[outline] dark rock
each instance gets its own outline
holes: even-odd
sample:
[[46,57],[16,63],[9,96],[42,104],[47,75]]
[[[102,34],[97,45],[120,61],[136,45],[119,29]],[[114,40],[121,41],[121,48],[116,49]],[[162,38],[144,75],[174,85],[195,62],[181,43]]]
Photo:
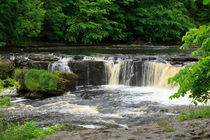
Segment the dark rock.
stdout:
[[105,72],[104,62],[98,61],[70,61],[69,64],[68,64],[72,71],[79,76],[78,84],[81,85],[101,85],[105,84],[105,80],[104,76]]
[[85,57],[83,56],[74,56],[73,59],[76,60],[81,60]]
[[59,60],[59,58],[53,55],[46,55],[42,54],[44,55],[40,54],[38,55],[32,55],[28,57],[30,60],[39,61],[55,61]]
[[177,61],[190,62],[198,61],[199,59],[198,58],[190,57],[171,57],[173,58],[168,58],[165,60],[170,61]]
[[49,63],[52,63],[49,61],[37,61],[29,60],[31,68],[39,69],[43,69],[47,70],[48,68]]
[[28,59],[28,58],[20,56],[17,56],[14,61],[15,68],[22,68],[20,69],[24,68],[28,69],[31,68],[31,65]]

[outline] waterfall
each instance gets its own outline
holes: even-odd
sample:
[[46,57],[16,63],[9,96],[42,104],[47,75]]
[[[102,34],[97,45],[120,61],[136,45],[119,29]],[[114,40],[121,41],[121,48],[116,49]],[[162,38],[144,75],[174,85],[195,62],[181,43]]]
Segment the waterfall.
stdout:
[[108,84],[111,85],[119,85],[120,83],[119,84],[119,79],[121,68],[123,61],[119,61],[118,63],[114,64],[113,60],[110,64],[110,62],[106,62],[105,64],[106,68],[105,67],[106,71],[105,69],[106,76],[108,77]]
[[72,61],[72,58],[67,57],[69,58],[67,58],[65,57],[55,62],[48,65],[48,71],[52,72],[55,71],[63,72],[72,73],[71,69],[69,68],[68,63],[71,59]]
[[[120,58],[114,57],[100,57],[86,56],[81,60],[75,60],[71,57],[65,57],[56,62],[49,64],[48,69],[50,72],[55,71],[66,72],[71,73],[72,71],[81,76],[81,81],[87,81],[84,85],[88,84],[88,85],[96,83],[101,83],[96,85],[104,84],[113,85],[139,86],[146,87],[173,88],[172,85],[168,85],[168,79],[178,73],[181,67],[177,67],[166,63],[154,62],[144,61],[137,59],[138,60],[128,59],[124,60]],[[71,69],[68,65],[69,61],[75,62],[75,67]],[[77,69],[82,66],[84,66],[82,70]],[[100,66],[99,63],[103,63]],[[101,78],[95,78],[99,76]]]
[[168,79],[178,73],[181,68],[182,67],[176,67],[169,64],[154,62],[148,62],[143,64],[142,82],[143,83],[142,86],[152,86],[160,88],[173,88],[173,86],[168,84]]
[[120,60],[116,63],[113,63],[113,61],[109,61],[105,63],[105,71],[106,79],[108,85],[119,85],[138,86],[145,86],[143,87],[149,86],[161,88],[173,88],[172,85],[168,85],[168,78],[172,77],[173,76],[177,73],[178,73],[181,68],[182,67],[176,67],[169,64],[154,62],[140,62],[128,61]]

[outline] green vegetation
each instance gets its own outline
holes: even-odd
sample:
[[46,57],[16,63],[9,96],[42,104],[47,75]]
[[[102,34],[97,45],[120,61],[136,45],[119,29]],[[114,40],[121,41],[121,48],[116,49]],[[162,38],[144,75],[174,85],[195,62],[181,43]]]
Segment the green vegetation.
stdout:
[[23,125],[11,123],[9,123],[5,126],[4,127],[2,123],[0,123],[1,127],[0,128],[0,139],[3,140],[28,140],[38,138],[44,137],[48,135],[50,135],[58,131],[63,125],[57,126],[52,126],[52,127],[47,129],[37,128],[34,123],[35,122],[27,122]]
[[189,97],[193,99],[195,105],[197,105],[197,102],[202,102],[206,103],[209,101],[210,97],[209,93],[210,89],[210,37],[210,26],[202,26],[198,29],[192,29],[188,32],[186,34],[183,38],[184,43],[181,48],[185,49],[189,49],[190,46],[197,46],[198,48],[196,51],[192,52],[192,56],[196,56],[200,55],[201,57],[199,61],[196,64],[187,66],[183,69],[176,75],[173,77],[169,79],[169,83],[172,83],[180,86],[178,92],[176,93],[172,96],[169,98],[178,98],[181,96],[185,96],[188,92],[189,90],[190,94]]
[[58,76],[55,74],[53,74],[44,70],[31,69],[25,74],[24,81],[26,86],[30,91],[35,92],[39,91],[41,92],[45,92],[52,91],[57,89],[57,84]]
[[167,126],[168,124],[168,122],[164,120],[160,121],[157,123],[157,124],[161,126]]
[[177,129],[173,128],[170,126],[169,125],[168,121],[162,120],[157,123],[160,127],[161,126],[165,128],[167,132],[175,132],[176,130]]
[[209,23],[209,4],[203,6],[201,1],[187,0],[158,0],[146,0],[142,1],[136,0],[123,0],[119,1],[115,0],[62,0],[58,1],[44,0],[0,0],[1,5],[0,6],[0,46],[5,46],[6,44],[17,45],[26,44],[32,42],[58,42],[84,44],[91,44],[111,42],[147,41],[158,42],[180,42],[182,35],[196,24],[205,23]]
[[198,107],[194,109],[192,109],[187,112],[183,113],[179,115],[178,120],[181,121],[194,119],[203,118],[210,118],[210,106],[205,106],[203,107]]
[[[12,106],[11,103],[11,101],[9,97],[2,95],[1,96],[1,92],[7,89],[12,89],[13,91],[15,87],[13,86],[18,86],[18,84],[15,80],[11,79],[7,78],[9,79],[3,80],[0,79],[0,139],[3,140],[28,140],[36,138],[44,137],[45,136],[50,135],[58,131],[64,125],[56,126],[52,126],[52,127],[47,129],[37,128],[34,123],[35,122],[27,122],[23,125],[11,123],[7,122],[6,116],[4,115],[3,108],[7,108]],[[6,88],[5,85],[5,84],[7,84]]]
[[[184,40],[184,44],[181,47],[181,49],[188,49],[192,46],[198,47],[198,49],[193,52],[192,51],[192,56],[199,56],[201,57],[199,61],[195,64],[186,66],[184,69],[180,70],[180,72],[173,77],[168,80],[169,83],[173,83],[176,86],[180,85],[179,86],[178,92],[177,92],[169,98],[179,98],[180,96],[184,96],[189,93],[189,97],[192,98],[195,105],[199,102],[207,103],[209,101],[210,97],[209,90],[210,92],[210,24],[207,25],[199,26],[198,30],[197,28],[190,29],[182,39],[183,42]],[[209,0],[204,0],[202,4],[209,6],[210,2]]]
[[63,73],[55,71],[56,72],[51,73],[44,70],[33,69],[27,70],[16,69],[14,73],[15,80],[18,82],[19,82],[20,86],[17,87],[17,92],[22,96],[24,96],[30,98],[36,98],[52,96],[56,96],[64,94],[65,92],[75,90],[77,84],[78,78],[79,77],[75,74],[67,73]]
[[0,79],[5,79],[11,76],[12,72],[12,70],[8,64],[5,64],[0,62]]

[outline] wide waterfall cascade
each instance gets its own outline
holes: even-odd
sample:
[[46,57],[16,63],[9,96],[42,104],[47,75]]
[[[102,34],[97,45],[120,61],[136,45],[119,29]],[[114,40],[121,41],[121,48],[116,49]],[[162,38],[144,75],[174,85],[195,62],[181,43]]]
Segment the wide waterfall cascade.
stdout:
[[[149,87],[153,87],[162,88],[173,89],[173,86],[168,84],[168,79],[178,73],[181,68],[181,67],[174,66],[170,64],[152,61],[145,61],[137,59],[125,59],[117,57],[106,57],[88,56],[80,57],[83,59],[76,60],[78,59],[75,60],[73,56],[69,56],[71,57],[64,57],[57,61],[53,63],[49,64],[48,69],[50,71],[55,71],[66,72],[70,73],[75,72],[80,76],[80,74],[83,78],[83,82],[85,79],[87,85],[93,84],[94,86],[94,83],[89,81],[93,81],[96,75],[100,75],[101,80],[102,80],[101,84],[110,85],[124,85],[128,86]],[[87,67],[85,69],[80,70],[86,73],[78,73],[77,73],[80,66],[79,65],[83,65]],[[70,67],[69,64],[70,60],[72,64],[78,64],[78,66],[76,69]],[[100,71],[95,72],[97,71],[100,65],[94,65],[99,63],[101,64],[102,63],[104,68],[100,69]],[[100,80],[99,78],[96,80]]]
[[72,73],[72,72],[69,66],[68,65],[69,61],[73,60],[72,59],[71,57],[65,57],[55,62],[48,65],[48,71],[52,72],[55,71],[63,72]]
[[137,86],[148,87],[146,86],[154,87],[172,89],[173,87],[174,86],[168,84],[168,79],[178,73],[181,68],[181,67],[172,66],[172,65],[166,63],[152,62],[141,62],[127,61],[121,60],[115,63],[113,61],[111,62],[106,62],[105,65],[105,74],[108,80],[107,84],[110,85],[122,85],[133,86]]

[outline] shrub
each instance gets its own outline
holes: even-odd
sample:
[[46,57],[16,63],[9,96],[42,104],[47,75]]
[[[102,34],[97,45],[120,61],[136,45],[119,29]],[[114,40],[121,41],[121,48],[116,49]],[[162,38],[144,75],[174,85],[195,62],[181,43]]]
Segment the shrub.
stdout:
[[57,126],[53,126],[47,129],[37,128],[34,124],[34,122],[27,122],[23,125],[18,124],[10,123],[5,126],[0,128],[0,139],[3,140],[28,140],[38,138],[44,137],[48,135],[50,135],[58,131],[64,125]]
[[55,74],[53,74],[44,70],[42,70],[32,69],[28,71],[25,75],[24,82],[26,86],[29,90],[34,92],[38,91],[45,92],[52,91],[57,89],[57,84],[58,76]]
[[192,93],[188,96],[193,99],[195,105],[197,105],[197,102],[201,102],[206,103],[209,101],[210,97],[209,93],[210,89],[210,39],[210,35],[209,37],[210,31],[210,26],[200,26],[200,28],[198,29],[192,29],[188,32],[186,34],[182,39],[185,43],[183,44],[181,48],[185,49],[189,49],[190,46],[195,46],[199,48],[196,51],[192,52],[192,56],[196,56],[200,55],[201,57],[199,61],[195,64],[186,66],[184,69],[180,70],[180,72],[173,77],[169,79],[169,83],[172,83],[180,86],[177,92],[172,96],[169,98],[178,98],[181,96],[185,96],[188,92]]

